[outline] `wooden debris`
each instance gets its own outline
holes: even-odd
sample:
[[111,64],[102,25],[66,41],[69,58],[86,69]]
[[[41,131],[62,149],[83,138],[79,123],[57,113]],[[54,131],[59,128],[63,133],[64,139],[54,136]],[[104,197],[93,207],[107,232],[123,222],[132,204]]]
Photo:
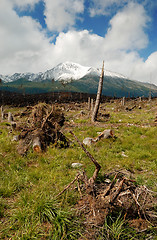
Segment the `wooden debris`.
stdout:
[[62,194],[69,188],[71,188],[69,187],[73,185],[71,184],[75,184],[74,183],[78,178],[80,174],[76,174],[78,175],[74,178],[74,180],[69,183],[59,194],[57,194],[56,198]]
[[35,136],[37,137],[34,137],[32,145],[33,145],[33,151],[37,152],[41,152],[42,151],[41,146],[41,142],[39,136]]
[[[87,151],[83,145],[75,135],[71,131],[71,133],[84,151],[94,164],[96,167],[92,177],[89,180],[85,172],[79,173],[71,183],[60,193],[57,196],[61,195],[65,191],[77,180],[77,187],[81,197],[78,203],[76,208],[79,215],[83,215],[85,218],[84,224],[85,228],[90,232],[86,235],[87,239],[93,239],[91,232],[93,232],[93,236],[96,236],[97,232],[104,224],[106,218],[109,213],[120,212],[124,212],[124,219],[127,220],[129,219],[129,225],[133,226],[135,222],[139,223],[138,231],[144,231],[148,229],[148,227],[154,223],[157,223],[157,215],[153,209],[152,201],[153,203],[153,195],[154,193],[149,190],[144,186],[139,186],[141,187],[135,185],[135,180],[126,178],[125,175],[125,171],[117,171],[112,181],[109,185],[105,181],[101,183],[96,183],[96,179],[99,171],[101,167],[91,154]],[[85,186],[85,192],[81,191],[80,181],[84,182]],[[114,173],[110,173],[106,175],[111,177]],[[138,224],[135,225],[138,226]]]
[[118,196],[120,192],[122,189],[123,184],[125,180],[124,178],[123,178],[120,183],[118,187],[118,188],[115,193],[111,198],[110,203],[112,204]]
[[102,195],[102,197],[105,197],[109,192],[112,187],[113,186],[118,174],[116,174],[114,178],[108,187],[107,187]]
[[121,101],[122,106],[126,105],[125,104],[125,97],[123,97]]
[[26,153],[30,146],[34,147],[33,148],[33,151],[38,152],[40,152],[47,149],[45,148],[51,143],[57,145],[58,139],[60,143],[60,146],[65,147],[69,145],[67,138],[62,134],[60,130],[64,123],[65,118],[64,117],[63,113],[59,110],[53,108],[46,104],[41,104],[41,103],[33,107],[29,117],[28,125],[24,128],[19,136],[20,141],[18,147],[18,152],[22,155]]
[[92,98],[88,97],[88,111],[90,111],[91,107],[91,99]]
[[2,104],[1,109],[1,119],[4,120],[4,109]]
[[79,144],[82,149],[83,149],[86,154],[94,164],[96,168],[93,174],[93,175],[88,181],[89,184],[87,185],[93,185],[98,175],[99,170],[100,172],[101,166],[99,164],[94,158],[87,150],[77,137],[75,135],[71,130],[70,133],[74,136],[76,140]]
[[109,129],[105,129],[103,132],[99,133],[98,137],[94,138],[92,138],[88,137],[83,140],[83,144],[88,145],[86,146],[91,146],[92,144],[93,143],[94,143],[100,140],[100,139],[104,139],[114,137],[114,135],[113,130]]
[[113,130],[109,129],[105,129],[104,131],[100,133],[96,139],[96,141],[98,141],[103,138],[104,139],[109,138],[114,136],[114,134]]
[[14,120],[13,121],[13,116],[11,112],[9,112],[8,115],[8,122],[13,122]]

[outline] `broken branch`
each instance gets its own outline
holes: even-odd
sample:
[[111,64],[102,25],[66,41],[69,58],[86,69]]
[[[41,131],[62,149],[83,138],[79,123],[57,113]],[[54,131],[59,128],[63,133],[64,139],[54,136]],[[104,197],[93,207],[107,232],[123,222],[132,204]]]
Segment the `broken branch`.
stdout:
[[69,187],[70,188],[71,185],[77,180],[79,175],[81,174],[79,173],[78,173],[72,182],[71,182],[59,193],[56,197],[56,198],[66,191]]
[[114,196],[111,198],[110,203],[112,204],[118,196],[120,192],[122,189],[123,184],[125,180],[126,179],[122,179],[116,192]]
[[102,195],[104,197],[108,194],[114,183],[117,177],[118,173],[114,176],[114,178],[108,187],[107,187]]
[[79,144],[80,146],[84,151],[88,157],[89,157],[96,167],[95,172],[94,170],[93,176],[89,179],[89,183],[94,183],[98,175],[99,170],[100,172],[101,166],[99,164],[94,158],[87,150],[77,137],[75,135],[71,130],[70,132],[74,137]]

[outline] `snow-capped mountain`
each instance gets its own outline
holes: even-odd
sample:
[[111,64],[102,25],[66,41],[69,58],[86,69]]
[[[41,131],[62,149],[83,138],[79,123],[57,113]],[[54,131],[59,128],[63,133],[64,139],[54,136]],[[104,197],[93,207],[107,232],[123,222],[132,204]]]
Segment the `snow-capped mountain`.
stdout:
[[[5,82],[11,82],[15,81],[19,79],[24,79],[30,81],[36,81],[34,82],[47,80],[62,81],[60,80],[66,81],[77,80],[83,78],[83,77],[92,75],[93,76],[100,76],[101,72],[101,67],[100,69],[91,67],[86,67],[76,63],[69,62],[65,62],[65,63],[58,64],[57,66],[45,72],[40,72],[36,74],[32,73],[16,73],[12,75],[0,75],[0,79]],[[115,78],[126,78],[126,77],[120,74],[115,73],[110,71],[105,70],[104,73],[104,75]]]

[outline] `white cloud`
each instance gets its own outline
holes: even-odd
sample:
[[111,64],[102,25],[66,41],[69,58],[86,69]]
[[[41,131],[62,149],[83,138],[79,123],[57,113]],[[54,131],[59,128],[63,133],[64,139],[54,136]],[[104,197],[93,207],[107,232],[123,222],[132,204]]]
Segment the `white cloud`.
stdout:
[[157,51],[156,51],[149,56],[145,62],[143,61],[139,62],[139,64],[134,64],[134,66],[132,70],[132,75],[133,79],[140,79],[141,81],[145,81],[151,83],[155,83],[157,86],[157,67],[156,69],[157,63]]
[[36,3],[40,2],[40,0],[10,0],[12,4],[13,4],[18,7],[22,10],[26,8],[26,7],[30,7],[33,8]]
[[[69,61],[73,61],[77,62],[81,64],[90,65],[95,65],[99,58],[99,55],[100,47],[103,43],[104,39],[96,34],[92,34],[88,31],[86,30],[78,32],[79,31],[70,31],[66,33],[60,33],[56,41],[56,43],[54,49],[54,54],[56,57],[58,61],[64,61],[68,60]],[[100,54],[101,56],[100,58],[102,62],[102,54]]]
[[84,12],[84,0],[59,0],[55,1],[49,0],[44,0],[45,4],[45,12],[44,12],[46,19],[45,17],[45,21],[49,30],[54,31],[58,31],[58,32],[66,29],[74,25],[76,21],[79,17],[79,13],[80,14]]
[[141,49],[147,46],[148,42],[148,38],[146,34],[145,33],[144,29],[146,26],[149,19],[144,10],[143,6],[138,4],[130,3],[121,11],[114,16],[110,21],[111,26],[107,33],[105,39],[107,43],[110,43],[109,46],[112,49],[127,49],[125,50]]
[[0,62],[0,72],[11,73],[15,71],[27,71],[30,67],[30,71],[38,68],[39,62],[43,63],[42,60],[42,55],[45,49],[49,48],[50,44],[43,31],[41,31],[41,27],[39,23],[34,20],[30,17],[19,17],[13,9],[13,6],[10,1],[5,0],[1,0],[0,15],[0,57],[1,55]]

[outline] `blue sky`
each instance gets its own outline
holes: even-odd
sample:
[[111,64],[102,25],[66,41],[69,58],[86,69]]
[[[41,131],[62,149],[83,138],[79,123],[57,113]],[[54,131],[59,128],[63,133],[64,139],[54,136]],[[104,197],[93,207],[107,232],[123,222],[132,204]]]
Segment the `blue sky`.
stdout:
[[157,0],[67,0],[0,0],[0,74],[11,74],[17,72],[36,72],[45,71],[53,67],[62,62],[69,61],[79,63],[86,66],[101,67],[103,59],[104,60],[106,69],[111,71],[120,73],[132,79],[157,84]]

